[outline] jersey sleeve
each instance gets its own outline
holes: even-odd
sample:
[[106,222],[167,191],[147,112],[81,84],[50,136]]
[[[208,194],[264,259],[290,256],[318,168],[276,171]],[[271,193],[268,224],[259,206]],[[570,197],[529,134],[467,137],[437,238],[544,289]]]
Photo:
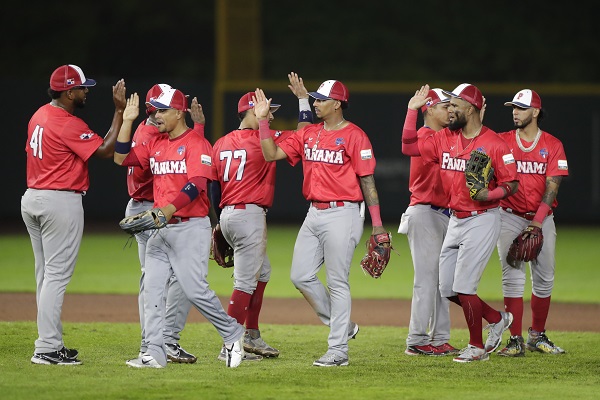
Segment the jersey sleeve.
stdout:
[[292,133],[285,138],[279,141],[278,145],[286,154],[288,163],[293,166],[297,164],[302,159],[304,143],[304,140],[303,140],[306,127],[304,127],[297,131]]
[[349,148],[351,154],[349,154],[352,166],[357,176],[361,177],[374,174],[376,163],[375,157],[372,145],[366,133],[357,127],[355,131],[351,134],[356,139],[351,141]]
[[83,160],[87,161],[103,143],[104,139],[91,130],[85,122],[79,118],[72,118],[64,128],[62,138],[63,143]]
[[507,143],[496,135],[499,140],[496,141],[497,145],[493,149],[493,154],[489,155],[492,157],[492,165],[494,169],[494,174],[496,182],[499,183],[518,181],[518,177],[516,163],[515,159]]
[[186,156],[186,165],[188,178],[197,177],[204,177],[210,180],[216,180],[217,178],[215,171],[213,168],[213,149],[209,142],[205,138],[201,138],[198,134],[197,139],[198,145],[192,146],[192,148],[187,150],[190,152]]
[[549,146],[548,153],[548,160],[546,176],[568,176],[568,165],[566,156],[563,145],[556,137],[550,136],[553,140],[548,140]]

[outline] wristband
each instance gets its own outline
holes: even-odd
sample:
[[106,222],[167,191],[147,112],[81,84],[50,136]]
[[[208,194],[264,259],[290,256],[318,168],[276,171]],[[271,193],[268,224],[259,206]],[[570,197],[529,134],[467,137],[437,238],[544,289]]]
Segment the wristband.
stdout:
[[373,227],[374,226],[383,226],[380,215],[380,206],[378,205],[373,205],[368,207],[372,222]]
[[302,110],[299,113],[299,115],[298,122],[302,123],[307,122],[312,124],[313,122],[313,116],[312,111]]
[[122,154],[126,154],[130,153],[132,141],[126,142],[122,142],[116,141],[114,151],[117,153]]
[[535,222],[542,223],[546,216],[548,216],[551,210],[551,208],[549,205],[542,201],[540,204],[536,213],[533,220]]
[[502,199],[507,196],[506,188],[503,186],[499,186],[494,189],[488,191],[487,199],[481,201],[494,201]]
[[269,123],[267,119],[263,119],[265,120],[259,120],[259,132],[260,138],[261,140],[268,139],[272,138],[269,126]]

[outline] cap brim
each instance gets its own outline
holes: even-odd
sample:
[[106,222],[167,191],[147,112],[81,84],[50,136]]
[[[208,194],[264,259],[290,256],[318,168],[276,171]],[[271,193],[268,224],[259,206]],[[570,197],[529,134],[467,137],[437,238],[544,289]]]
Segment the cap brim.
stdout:
[[[452,92],[442,90],[442,93],[446,95],[447,96],[456,98],[460,97]],[[449,99],[448,100],[449,102]]]
[[271,104],[270,107],[270,112],[273,113],[277,111],[281,106],[280,104]]
[[518,107],[527,109],[529,108],[533,108],[533,107],[522,103],[516,102],[505,102],[504,105],[507,106],[513,106],[513,105]]
[[91,87],[96,85],[96,81],[92,79],[86,79],[86,81],[80,85],[79,86],[87,87]]
[[169,109],[173,108],[169,106],[151,99],[149,102],[146,102],[146,105],[150,105],[156,108],[157,109]]
[[330,97],[328,97],[317,92],[309,92],[308,94],[312,97],[319,100],[327,100],[332,98]]

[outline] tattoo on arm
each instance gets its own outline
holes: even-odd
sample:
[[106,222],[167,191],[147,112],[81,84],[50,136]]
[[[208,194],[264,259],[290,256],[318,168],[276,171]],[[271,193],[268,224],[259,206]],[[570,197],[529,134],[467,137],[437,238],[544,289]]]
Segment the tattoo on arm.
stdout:
[[375,184],[374,176],[372,175],[360,177],[360,184],[363,195],[367,206],[379,205],[378,195],[377,190]]
[[556,198],[560,184],[562,180],[562,176],[550,176],[546,178],[546,188],[543,196],[542,201],[551,206]]

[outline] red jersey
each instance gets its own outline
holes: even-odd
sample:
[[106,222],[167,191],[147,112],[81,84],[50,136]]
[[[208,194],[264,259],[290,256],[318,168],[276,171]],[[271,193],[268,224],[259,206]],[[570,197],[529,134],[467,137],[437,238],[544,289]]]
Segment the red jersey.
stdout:
[[477,150],[483,152],[491,157],[494,176],[488,188],[493,189],[499,184],[518,180],[515,160],[507,144],[493,131],[483,125],[480,134],[471,140],[464,148],[461,140],[462,130],[452,131],[446,127],[424,140],[418,140],[419,149],[424,162],[434,162],[439,163],[441,170],[440,174],[443,181],[451,182],[450,197],[450,208],[457,211],[478,211],[498,207],[501,201],[476,201],[471,199],[464,174],[466,162],[470,157],[470,151]]
[[[153,185],[154,207],[163,207],[173,202],[189,179],[195,177],[204,177],[210,180],[214,180],[212,169],[212,147],[206,139],[197,134],[192,129],[188,129],[184,134],[172,140],[167,134],[159,134],[150,139],[148,143],[144,145],[137,144],[123,162],[122,166],[140,166],[144,168],[149,168],[153,175]],[[203,190],[190,204],[175,212],[174,216],[183,217],[204,217],[208,215],[209,203],[207,193]]]
[[[152,171],[148,168],[129,166],[127,169],[127,184],[129,196],[134,199],[140,201],[145,200],[150,201],[154,201],[152,180],[153,178]],[[147,119],[141,123],[140,123],[133,136],[132,143],[132,147],[139,145],[146,145],[155,136],[160,134],[157,127],[151,124],[149,124]]]
[[359,182],[359,177],[371,175],[374,173],[376,162],[371,144],[365,132],[354,124],[350,123],[340,130],[328,131],[324,129],[324,123],[308,125],[297,131],[278,145],[287,155],[288,162],[292,165],[296,165],[302,159],[304,179],[302,192],[306,199],[310,201],[349,201],[358,202],[363,201],[363,196]]
[[[510,208],[516,212],[521,213],[536,212],[541,202],[546,189],[546,176],[568,176],[568,163],[561,141],[543,130],[537,145],[529,151],[522,151],[517,142],[516,129],[508,132],[500,133],[499,137],[505,140],[513,154],[516,162],[519,179],[519,189],[517,193],[501,201],[501,207]],[[526,149],[533,144],[521,140],[522,144]],[[551,208],[556,208],[558,203],[555,198]]]
[[[222,195],[219,207],[222,208],[227,205],[244,204],[254,204],[268,208],[272,206],[274,195],[276,168],[276,163],[265,161],[261,148],[259,130],[242,129],[233,131],[217,140],[213,148],[213,172],[220,183]],[[291,135],[294,131],[271,131],[272,137],[276,143]]]
[[28,130],[28,136],[25,148],[27,159],[27,187],[36,189],[69,190],[81,192],[87,191],[89,187],[88,160],[103,143],[103,138],[93,132],[83,120],[69,113],[62,108],[54,106],[49,103],[39,108],[29,121]]
[[[424,163],[422,157],[411,157],[410,166],[409,189],[411,193],[410,204],[412,206],[418,204],[427,204],[434,205],[439,207],[448,208],[451,183],[449,180],[442,181],[440,174],[440,165],[436,163]],[[424,125],[417,131],[418,140],[423,140],[436,132],[430,128]]]

